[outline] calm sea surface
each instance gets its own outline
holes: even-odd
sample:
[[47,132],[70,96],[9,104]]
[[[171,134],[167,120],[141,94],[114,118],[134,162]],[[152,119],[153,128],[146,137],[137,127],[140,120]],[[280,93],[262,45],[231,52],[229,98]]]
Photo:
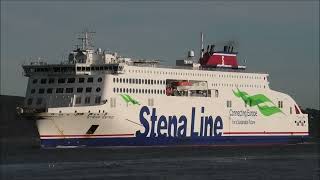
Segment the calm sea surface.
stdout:
[[78,179],[184,179],[221,179],[257,179],[261,180],[266,179],[293,179],[300,180],[305,179],[318,180],[320,172],[319,163],[319,144],[278,145],[276,146],[253,146],[199,147],[146,147],[124,148],[96,148],[50,149],[40,149],[35,139],[12,138],[10,139],[1,139],[1,179],[6,179],[10,180],[19,179],[32,179],[45,180],[50,179],[54,180],[65,179],[71,180]]

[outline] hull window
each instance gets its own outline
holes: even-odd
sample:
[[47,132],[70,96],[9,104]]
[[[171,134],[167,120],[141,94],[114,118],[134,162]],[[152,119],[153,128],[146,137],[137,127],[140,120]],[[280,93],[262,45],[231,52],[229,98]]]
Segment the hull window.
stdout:
[[86,133],[87,134],[94,134],[94,133],[99,126],[100,125],[92,125],[88,130]]

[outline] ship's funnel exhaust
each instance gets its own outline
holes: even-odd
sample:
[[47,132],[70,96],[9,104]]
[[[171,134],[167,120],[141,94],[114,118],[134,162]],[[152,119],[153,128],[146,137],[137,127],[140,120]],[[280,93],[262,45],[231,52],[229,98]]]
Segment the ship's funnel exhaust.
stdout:
[[228,50],[228,46],[224,46],[224,52],[227,52]]

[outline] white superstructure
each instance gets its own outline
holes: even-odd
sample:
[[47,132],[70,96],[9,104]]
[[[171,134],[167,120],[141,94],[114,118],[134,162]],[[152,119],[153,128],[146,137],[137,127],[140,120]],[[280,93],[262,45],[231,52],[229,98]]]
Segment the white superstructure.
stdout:
[[23,66],[26,75],[29,79],[26,95],[24,113],[25,117],[36,120],[42,147],[71,146],[114,146],[167,145],[228,144],[275,143],[298,142],[302,141],[304,136],[308,136],[308,116],[302,113],[297,104],[289,95],[269,89],[268,74],[250,73],[245,71],[245,67],[238,65],[235,53],[232,46],[225,46],[223,51],[214,51],[215,45],[208,46],[206,53],[202,46],[199,63],[195,58],[193,50],[189,52],[187,59],[177,60],[177,67],[168,67],[160,65],[158,60],[138,60],[122,57],[114,53],[103,51],[99,48],[95,50],[90,46],[89,33],[85,32],[82,41],[82,47],[71,52],[66,63],[57,64],[35,63]]

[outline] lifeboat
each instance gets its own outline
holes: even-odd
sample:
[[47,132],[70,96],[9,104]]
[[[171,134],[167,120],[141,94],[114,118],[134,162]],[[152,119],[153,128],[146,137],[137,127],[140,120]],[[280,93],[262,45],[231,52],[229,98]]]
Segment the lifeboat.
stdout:
[[178,81],[177,83],[176,81],[176,86],[192,86],[192,82],[186,81]]
[[192,84],[192,82],[186,81],[178,81],[177,83],[176,81],[177,90],[180,91],[187,90],[191,88]]

